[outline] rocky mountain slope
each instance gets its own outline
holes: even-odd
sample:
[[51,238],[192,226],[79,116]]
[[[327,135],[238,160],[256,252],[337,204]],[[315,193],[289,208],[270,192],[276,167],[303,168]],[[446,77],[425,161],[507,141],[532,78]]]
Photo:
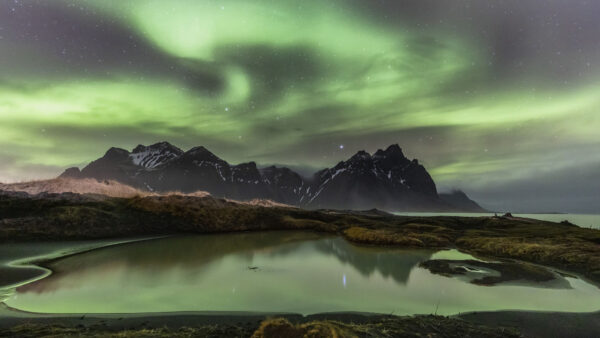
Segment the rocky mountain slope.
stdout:
[[442,200],[456,209],[461,210],[465,212],[479,212],[484,211],[483,208],[474,201],[467,196],[463,191],[459,190],[453,190],[452,192],[446,193],[440,193],[439,196]]
[[346,161],[339,162],[336,166],[319,171],[310,178],[304,178],[288,168],[272,166],[260,169],[255,162],[232,165],[201,146],[184,151],[166,142],[162,142],[148,146],[139,145],[131,152],[118,148],[110,148],[103,157],[92,162],[81,170],[74,168],[67,169],[60,177],[65,178],[93,178],[99,180],[114,180],[149,192],[163,192],[176,191],[187,193],[200,190],[208,192],[214,196],[238,200],[267,199],[280,203],[308,208],[353,209],[367,209],[376,208],[393,211],[417,210],[422,211],[483,211],[468,204],[468,210],[460,204],[440,198],[433,180],[424,167],[416,160],[407,159],[398,145],[392,145],[384,150],[379,150],[372,155],[364,151],[360,151]]

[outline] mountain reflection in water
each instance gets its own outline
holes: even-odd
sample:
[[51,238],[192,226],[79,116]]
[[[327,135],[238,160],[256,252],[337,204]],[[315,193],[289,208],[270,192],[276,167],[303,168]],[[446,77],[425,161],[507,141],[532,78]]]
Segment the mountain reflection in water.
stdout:
[[510,309],[559,311],[595,311],[600,303],[600,293],[597,287],[575,278],[566,278],[572,289],[553,289],[529,285],[501,285],[490,287],[477,286],[464,280],[435,275],[417,265],[429,259],[471,259],[468,255],[455,251],[408,250],[354,245],[339,237],[307,232],[282,232],[220,234],[171,237],[108,247],[59,259],[46,264],[53,272],[50,276],[19,287],[5,302],[16,309],[38,312],[65,313],[196,311],[247,311],[311,313],[337,311],[357,311],[400,314],[431,313],[437,308],[437,313],[447,315],[460,312]]
[[234,254],[249,266],[253,264],[254,255],[260,254],[272,257],[283,257],[294,254],[302,250],[314,250],[332,256],[356,269],[362,275],[367,277],[376,272],[387,278],[391,277],[396,282],[405,284],[411,271],[417,264],[430,258],[434,252],[429,250],[398,250],[356,246],[338,237],[326,236],[309,232],[266,232],[262,233],[250,233],[181,237],[176,237],[138,242],[125,245],[114,246],[64,258],[47,264],[54,273],[42,281],[24,285],[16,289],[20,293],[34,292],[40,293],[78,286],[78,281],[84,282],[88,274],[108,274],[128,271],[142,277],[137,283],[150,286],[156,283],[158,275],[169,275],[169,270],[178,272],[180,278],[192,280],[197,278],[208,270],[211,264],[217,262],[224,256]]

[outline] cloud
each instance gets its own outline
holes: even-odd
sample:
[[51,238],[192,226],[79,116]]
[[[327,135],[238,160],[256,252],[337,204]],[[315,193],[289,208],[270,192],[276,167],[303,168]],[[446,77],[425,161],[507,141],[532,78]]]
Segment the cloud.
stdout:
[[597,177],[600,170],[600,162],[583,165],[575,164],[569,167],[537,173],[529,176],[511,180],[497,181],[487,186],[483,186],[469,191],[470,195],[479,201],[493,209],[517,212],[560,212],[583,213],[600,213],[600,182]]
[[[526,196],[496,189],[512,182],[534,193],[539,190],[535,178],[572,167],[584,168],[600,160],[593,149],[600,147],[597,84],[600,54],[600,21],[594,20],[599,4],[583,0],[538,2],[508,1],[493,3],[478,1],[304,1],[300,7],[296,1],[229,1],[225,6],[216,2],[184,0],[173,2],[146,0],[128,2],[84,0],[76,1],[0,2],[0,139],[4,176],[16,177],[20,171],[48,177],[58,173],[60,168],[93,160],[111,146],[126,147],[166,140],[185,148],[202,144],[233,164],[249,160],[314,168],[330,166],[362,149],[372,151],[398,142],[406,154],[423,162],[441,187],[465,188],[491,204]],[[596,201],[590,194],[580,204],[591,208]],[[567,187],[565,198],[578,199]],[[498,198],[485,194],[486,189],[498,192]]]

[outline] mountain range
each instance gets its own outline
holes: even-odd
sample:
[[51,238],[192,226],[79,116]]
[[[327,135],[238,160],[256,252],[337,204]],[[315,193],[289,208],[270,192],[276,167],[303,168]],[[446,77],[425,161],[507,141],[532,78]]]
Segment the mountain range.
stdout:
[[267,199],[280,203],[312,209],[368,209],[375,208],[392,211],[461,211],[476,212],[485,210],[459,190],[448,194],[438,194],[435,183],[425,168],[415,159],[408,159],[397,144],[378,150],[373,155],[361,150],[346,161],[342,161],[333,167],[317,171],[312,177],[306,178],[288,168],[272,166],[259,168],[255,162],[250,162],[232,165],[201,146],[185,151],[167,142],[161,142],[149,146],[139,145],[131,151],[119,148],[110,148],[104,156],[90,163],[81,170],[75,167],[67,169],[60,177],[65,178],[93,178],[97,180],[114,180],[136,188],[153,192],[166,192],[177,191],[185,193],[205,191],[214,196],[238,200]]

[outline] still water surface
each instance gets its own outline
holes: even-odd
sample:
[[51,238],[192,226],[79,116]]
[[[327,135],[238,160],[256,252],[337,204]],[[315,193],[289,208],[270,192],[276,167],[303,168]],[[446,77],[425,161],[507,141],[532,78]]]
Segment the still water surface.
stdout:
[[478,286],[459,279],[435,275],[417,265],[421,262],[433,258],[464,259],[472,257],[456,251],[405,250],[357,246],[337,237],[330,237],[309,233],[284,232],[173,237],[108,247],[64,258],[48,265],[55,272],[46,278],[18,287],[5,302],[11,307],[29,311],[55,313],[93,313],[187,311],[251,311],[313,313],[335,311],[358,311],[401,314],[430,313],[447,314],[469,311],[512,309],[558,311],[594,311],[600,308],[600,289],[579,279],[566,277],[568,288],[550,288],[543,285],[520,285]]

